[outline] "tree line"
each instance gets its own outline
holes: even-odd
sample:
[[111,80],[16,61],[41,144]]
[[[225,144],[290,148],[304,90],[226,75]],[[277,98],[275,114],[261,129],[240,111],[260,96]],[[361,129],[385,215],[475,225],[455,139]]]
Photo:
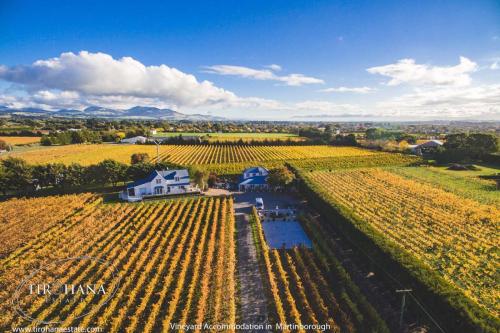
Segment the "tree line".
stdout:
[[311,143],[318,144],[327,144],[337,146],[359,146],[355,135],[351,133],[352,134],[342,134],[338,132],[340,128],[329,124],[322,129],[313,126],[309,127],[300,128],[298,134],[299,136],[307,138],[310,145]]
[[27,128],[22,136],[34,135],[41,137],[42,133],[34,134],[41,130],[53,132],[60,131],[67,131],[73,129],[84,129],[96,131],[118,131],[126,133],[128,138],[129,132],[134,132],[138,135],[143,135],[153,129],[165,132],[180,132],[213,133],[221,132],[228,133],[245,133],[249,132],[262,133],[297,133],[297,129],[300,125],[297,123],[254,121],[243,122],[241,121],[201,121],[179,120],[156,120],[134,119],[118,119],[96,118],[83,119],[81,118],[48,118],[40,117],[30,118],[15,116],[7,120],[0,119],[0,126],[6,125]]
[[38,131],[26,130],[0,130],[0,136],[15,137],[21,136],[30,137],[39,137],[43,135],[42,132]]
[[68,165],[60,163],[52,163],[41,165],[30,165],[25,160],[17,158],[10,157],[0,161],[0,190],[4,195],[8,194],[29,194],[41,189],[50,188],[62,191],[67,190],[71,188],[90,185],[103,186],[109,184],[115,186],[122,182],[144,178],[148,176],[154,169],[161,170],[176,168],[179,166],[167,162],[151,163],[146,159],[130,165],[110,159],[108,159],[94,165],[84,166],[75,163]]
[[[166,145],[172,144],[179,145],[215,145],[238,146],[297,146],[310,145],[314,142],[307,140],[302,141],[287,139],[273,139],[253,140],[255,139],[248,140],[244,140],[241,138],[237,140],[211,140],[203,138],[187,138],[181,135],[175,136],[166,138],[161,140],[161,144]],[[152,142],[148,142],[145,144],[155,144]]]
[[455,134],[446,135],[446,140],[442,147],[438,148],[434,156],[437,161],[441,163],[460,162],[470,162],[480,160],[488,160],[488,156],[499,151],[499,138],[492,134],[474,133],[469,134],[465,133],[459,133]]
[[48,135],[43,135],[40,142],[42,146],[61,145],[75,144],[86,143],[102,143],[103,139],[101,134],[99,132],[87,130],[76,130],[72,131],[55,132]]
[[[40,165],[30,165],[24,159],[10,157],[0,161],[0,190],[4,196],[8,194],[29,194],[42,189],[51,188],[59,192],[83,186],[89,186],[103,187],[110,184],[114,186],[126,182],[145,178],[155,170],[182,169],[187,167],[166,162],[150,163],[148,153],[138,153],[131,156],[131,165],[108,159],[93,165],[85,166],[75,163],[67,165],[60,163],[52,163]],[[268,180],[269,186],[283,188],[291,184],[295,178],[294,174],[285,167],[270,170]],[[202,189],[213,186],[218,180],[217,175],[202,168],[192,167],[188,169],[194,182]]]
[[[478,161],[488,162],[498,164],[500,160],[495,154],[500,150],[499,139],[497,135],[489,133],[453,133],[445,136],[443,145],[439,147],[433,147],[425,148],[424,157],[436,160],[439,164],[452,163],[468,163]],[[417,137],[400,131],[387,130],[380,128],[370,128],[365,131],[366,140],[362,145],[363,147],[388,151],[399,151],[407,153],[413,153],[408,146],[408,144],[415,144]]]
[[400,142],[404,140],[409,144],[416,144],[418,138],[414,135],[408,134],[402,131],[388,130],[380,128],[370,128],[365,131],[365,138],[368,140],[391,140],[395,141]]

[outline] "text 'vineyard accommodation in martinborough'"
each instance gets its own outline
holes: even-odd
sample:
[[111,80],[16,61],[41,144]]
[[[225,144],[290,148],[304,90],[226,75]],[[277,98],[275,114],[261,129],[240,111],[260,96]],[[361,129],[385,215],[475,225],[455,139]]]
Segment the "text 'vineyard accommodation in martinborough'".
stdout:
[[196,193],[200,192],[199,187],[191,185],[188,170],[184,169],[178,170],[164,170],[160,171],[154,170],[147,178],[133,182],[128,184],[125,190],[119,194],[120,199],[131,202],[140,201],[147,198],[169,195],[174,195]]

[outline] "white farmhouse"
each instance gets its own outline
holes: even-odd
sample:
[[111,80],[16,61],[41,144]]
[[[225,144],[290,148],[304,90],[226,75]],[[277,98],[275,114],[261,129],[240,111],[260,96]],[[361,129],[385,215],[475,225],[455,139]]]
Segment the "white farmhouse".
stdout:
[[443,142],[439,140],[431,140],[424,143],[417,145],[410,145],[409,147],[412,153],[417,154],[415,155],[420,155],[424,154],[428,152],[431,152],[436,149],[442,146],[443,146]]
[[258,166],[260,167],[253,167],[245,169],[239,180],[238,187],[240,191],[259,190],[263,190],[268,189],[267,178],[269,172],[266,168]]
[[136,136],[131,138],[123,139],[119,142],[123,143],[134,144],[141,143],[145,143],[147,140],[147,138],[143,136]]
[[120,199],[130,201],[128,202],[140,201],[145,198],[149,198],[157,196],[171,195],[193,193],[199,193],[200,191],[198,187],[193,187],[190,183],[189,172],[185,169],[180,170],[171,170],[153,171],[147,178],[133,182],[128,184],[126,190],[120,193]]

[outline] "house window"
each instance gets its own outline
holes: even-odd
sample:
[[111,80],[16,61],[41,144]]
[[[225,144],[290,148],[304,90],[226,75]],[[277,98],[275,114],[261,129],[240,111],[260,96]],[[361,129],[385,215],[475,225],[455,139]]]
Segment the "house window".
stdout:
[[161,179],[156,179],[156,184],[161,184]]
[[128,196],[135,196],[135,188],[129,188],[128,191]]
[[154,191],[155,195],[159,195],[163,194],[163,188],[162,186],[158,186],[154,188]]
[[175,179],[175,180],[177,183],[180,179],[180,177],[176,176]]

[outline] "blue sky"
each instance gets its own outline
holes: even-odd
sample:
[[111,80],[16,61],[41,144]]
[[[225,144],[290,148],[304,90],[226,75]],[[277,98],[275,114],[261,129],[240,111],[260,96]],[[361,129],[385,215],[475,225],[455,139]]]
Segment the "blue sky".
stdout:
[[500,1],[305,1],[145,1],[130,3],[115,1],[5,1],[0,2],[0,103],[14,107],[35,106],[51,109],[64,108],[83,108],[91,104],[123,108],[137,104],[173,108],[185,113],[209,113],[234,118],[285,119],[305,120],[322,119],[338,120],[371,119],[403,120],[408,119],[500,119]]

